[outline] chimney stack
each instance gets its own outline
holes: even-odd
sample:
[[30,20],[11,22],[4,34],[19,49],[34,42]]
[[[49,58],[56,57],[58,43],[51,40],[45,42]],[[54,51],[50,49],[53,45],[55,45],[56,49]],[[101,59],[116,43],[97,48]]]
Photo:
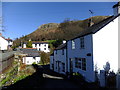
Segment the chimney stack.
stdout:
[[88,27],[90,27],[94,24],[92,20],[92,17],[91,17],[88,22]]
[[114,16],[118,16],[116,15],[120,14],[120,0],[118,3],[113,6],[113,10]]

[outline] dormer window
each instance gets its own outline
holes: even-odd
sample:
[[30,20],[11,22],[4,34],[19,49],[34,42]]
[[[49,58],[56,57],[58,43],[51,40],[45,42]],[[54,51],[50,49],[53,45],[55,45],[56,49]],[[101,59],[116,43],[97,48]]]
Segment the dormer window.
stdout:
[[72,40],[72,49],[75,49],[75,40]]

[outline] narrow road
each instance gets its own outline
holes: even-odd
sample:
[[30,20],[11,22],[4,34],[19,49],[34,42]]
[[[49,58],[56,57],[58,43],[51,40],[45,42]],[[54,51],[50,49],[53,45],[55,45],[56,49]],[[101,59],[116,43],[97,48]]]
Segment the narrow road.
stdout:
[[64,76],[54,72],[50,70],[44,66],[44,71],[43,75],[44,79],[44,88],[80,88],[78,86],[68,80],[64,79]]
[[80,88],[80,87],[68,80],[64,79],[63,75],[61,75],[57,73],[50,70],[48,66],[42,66],[44,67],[38,66],[37,67],[35,66],[36,71],[37,72],[32,75],[22,80],[21,80],[14,84],[10,86],[2,88],[4,89],[8,89],[11,88],[9,89],[13,88],[11,89],[16,88],[24,88],[22,89],[27,88],[33,88],[37,89],[42,88]]

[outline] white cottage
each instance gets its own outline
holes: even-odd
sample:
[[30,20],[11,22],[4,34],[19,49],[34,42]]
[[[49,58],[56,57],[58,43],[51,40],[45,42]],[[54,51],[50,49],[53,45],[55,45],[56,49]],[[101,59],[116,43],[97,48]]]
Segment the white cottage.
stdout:
[[34,63],[38,64],[40,61],[41,60],[40,55],[37,50],[38,49],[31,48],[27,48],[25,49],[21,49],[22,53],[26,55],[23,57],[23,61],[22,62],[27,65],[32,65]]
[[50,69],[55,71],[56,72],[63,74],[66,74],[66,43],[63,44],[59,46],[59,47],[54,50],[53,54],[51,54],[50,59]]
[[[79,34],[79,35],[72,39],[67,41],[66,46],[66,72],[73,73],[73,72],[77,72],[84,76],[86,81],[90,82],[94,82],[95,80],[95,70],[97,70],[99,74],[101,69],[102,70],[103,70],[105,65],[106,65],[106,62],[109,62],[110,64],[110,71],[114,71],[116,73],[118,69],[118,18],[120,18],[120,1],[119,3],[113,6],[114,11],[114,15],[109,17],[98,23],[93,25]],[[60,58],[54,57],[54,59],[61,60]],[[58,63],[54,63],[54,66],[58,65],[56,64]],[[55,54],[55,51],[54,52]]]
[[9,38],[5,40],[9,41],[8,42],[8,50],[12,49],[13,41],[13,40]]
[[94,82],[95,80],[95,75],[94,71],[97,70],[99,74],[100,72],[100,70],[104,70],[104,67],[108,61],[110,64],[110,71],[114,71],[116,74],[118,70],[118,19],[120,16],[120,14],[116,14],[92,26],[83,32],[78,36],[72,39],[67,42],[68,62],[68,72],[78,72],[82,74],[85,77],[86,81],[90,82]]
[[[50,52],[49,45],[49,43],[44,41],[45,42],[41,41],[32,41],[32,48],[37,48],[38,51],[43,51],[47,53]],[[28,48],[26,46],[27,42],[24,42],[23,44],[23,48]]]
[[8,41],[3,37],[1,33],[0,34],[0,50],[7,50],[8,48]]

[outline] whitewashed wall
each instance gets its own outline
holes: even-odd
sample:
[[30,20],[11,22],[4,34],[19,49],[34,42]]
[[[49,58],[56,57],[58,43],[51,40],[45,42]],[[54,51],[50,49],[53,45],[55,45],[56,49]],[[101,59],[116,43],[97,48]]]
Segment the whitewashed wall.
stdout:
[[54,56],[50,56],[50,69],[53,70],[52,65],[53,64],[54,64],[53,60]]
[[35,59],[32,57],[23,57],[23,63],[27,64],[25,65],[30,65],[34,63],[34,61],[37,65],[39,63],[41,59],[39,58],[41,57],[35,57]]
[[[78,58],[86,58],[86,71],[79,69],[75,67],[75,60],[73,60],[73,72],[78,72],[84,76],[86,80],[86,81],[90,82],[94,82],[95,78],[93,67],[93,59],[92,52],[93,54],[92,49],[92,35],[88,35],[84,37],[85,47],[85,49],[81,49],[80,46],[80,38],[75,39],[75,49],[74,50],[72,49],[71,40],[67,42],[67,47],[68,51],[67,49],[68,57],[68,70],[70,73],[70,68],[69,64],[70,66],[69,62],[70,64],[69,59],[72,58],[73,59],[77,57]],[[87,56],[87,53],[91,53],[91,56]]]
[[13,42],[12,41],[8,41],[8,45],[13,45]]
[[34,48],[37,48],[38,51],[43,51],[47,53],[48,52],[50,52],[49,47],[48,49],[49,45],[45,43],[42,44],[37,44],[37,46],[34,45],[36,44],[32,44],[33,49]]
[[[47,53],[50,52],[49,47],[48,49],[49,45],[50,44],[45,44],[47,43],[43,44],[35,44],[37,45],[33,44],[32,43],[32,48],[37,48],[38,51],[43,51]],[[23,44],[23,48],[26,48],[26,44]]]
[[26,44],[23,44],[23,48],[26,48]]
[[7,50],[8,46],[8,41],[6,40],[0,36],[0,50]]
[[[58,64],[57,66],[56,61],[60,61],[59,66],[60,64],[60,69],[59,73],[65,74],[66,72],[66,49],[64,49],[64,55],[62,55],[62,50],[56,50],[54,50],[54,71],[58,72]],[[62,71],[62,67],[63,69],[62,64],[63,63],[65,63],[65,72]],[[56,51],[57,51],[57,55],[56,52]],[[57,68],[56,69],[56,67],[57,67]]]
[[94,60],[94,65],[96,64],[98,68],[99,71],[100,69],[103,70],[103,65],[105,65],[107,61],[108,62],[110,63],[111,70],[110,68],[111,72],[113,69],[116,73],[118,69],[118,18],[116,18],[116,19],[103,28],[99,31],[97,33],[93,34],[93,52],[94,58],[93,56]]

